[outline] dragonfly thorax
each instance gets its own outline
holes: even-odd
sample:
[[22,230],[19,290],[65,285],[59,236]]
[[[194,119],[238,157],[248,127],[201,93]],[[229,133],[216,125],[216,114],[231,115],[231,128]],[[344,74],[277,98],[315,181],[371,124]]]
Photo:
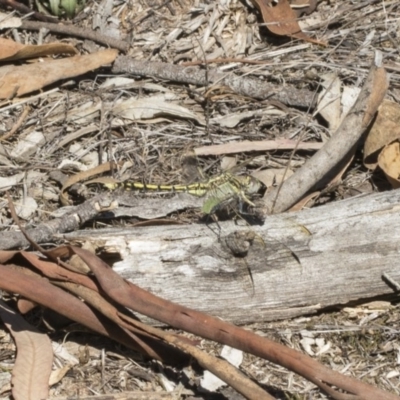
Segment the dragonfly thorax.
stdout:
[[244,175],[246,176],[240,176],[236,178],[240,181],[242,191],[248,195],[254,195],[258,193],[261,189],[263,185],[259,180],[249,175]]

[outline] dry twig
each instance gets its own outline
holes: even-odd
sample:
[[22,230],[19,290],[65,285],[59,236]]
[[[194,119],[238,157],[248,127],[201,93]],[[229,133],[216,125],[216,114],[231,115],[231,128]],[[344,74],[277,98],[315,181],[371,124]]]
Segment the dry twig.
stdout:
[[0,0],[0,4],[2,4],[5,6],[10,7],[24,14],[30,14],[36,18],[36,19],[45,23],[45,22],[52,23],[58,23],[58,19],[57,18],[45,15],[43,13],[37,12],[33,12],[32,9],[27,6],[26,5],[13,0]]
[[19,28],[19,29],[34,30],[39,30],[43,28],[47,29],[51,32],[60,34],[65,35],[77,37],[94,41],[110,47],[115,48],[124,52],[127,52],[130,46],[129,43],[106,36],[92,30],[85,29],[77,27],[71,25],[67,25],[51,23],[41,23],[33,21],[26,21],[24,20]]
[[18,130],[21,126],[28,115],[30,111],[30,107],[29,106],[25,106],[25,107],[17,121],[9,132],[0,137],[0,142],[8,140],[8,139],[14,135],[14,133],[18,131]]
[[[66,232],[75,231],[84,223],[89,220],[92,219],[101,212],[108,209],[113,206],[112,202],[108,194],[102,194],[104,195],[97,196],[78,206],[68,213],[59,218],[54,219],[48,222],[43,223],[34,228],[28,230],[30,237],[36,242],[41,243],[51,241],[53,241],[58,234]],[[15,231],[4,231],[0,233],[0,239],[1,247],[3,250],[15,248],[23,248],[29,245],[29,243],[21,232]]]
[[287,105],[299,107],[314,108],[316,101],[315,94],[305,89],[298,89],[279,86],[264,82],[259,79],[247,77],[241,77],[230,74],[229,75],[213,70],[209,70],[207,78],[206,71],[195,67],[184,67],[166,63],[139,61],[127,56],[118,56],[112,69],[113,73],[126,73],[146,77],[152,77],[177,82],[205,86],[209,83],[214,84],[225,85],[235,92],[244,96],[253,97],[259,99],[272,99],[277,100]]

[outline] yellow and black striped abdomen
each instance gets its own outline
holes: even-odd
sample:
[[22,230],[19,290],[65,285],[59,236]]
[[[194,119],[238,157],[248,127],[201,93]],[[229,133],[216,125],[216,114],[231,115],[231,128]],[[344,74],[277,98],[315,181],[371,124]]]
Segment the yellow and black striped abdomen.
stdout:
[[122,188],[126,190],[156,191],[167,192],[185,192],[195,196],[201,197],[205,195],[209,189],[209,185],[206,183],[198,183],[187,185],[171,185],[153,184],[149,184],[138,182],[131,182],[127,182],[115,183],[109,183],[105,184],[106,188],[113,190],[118,188]]

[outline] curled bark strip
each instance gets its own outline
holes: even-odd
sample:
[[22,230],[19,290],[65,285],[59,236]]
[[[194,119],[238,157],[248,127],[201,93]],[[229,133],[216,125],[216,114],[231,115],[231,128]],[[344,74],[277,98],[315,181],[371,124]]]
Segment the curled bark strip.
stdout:
[[[142,348],[145,349],[147,354],[151,354],[156,351],[146,343],[153,338],[153,344],[157,342],[157,338],[173,345],[192,356],[205,368],[212,372],[231,386],[247,398],[253,400],[273,400],[274,398],[245,376],[233,366],[224,360],[220,360],[215,357],[209,355],[196,347],[192,341],[185,337],[179,335],[167,333],[162,330],[147,325],[129,316],[124,312],[120,312],[108,302],[98,293],[84,287],[70,283],[59,282],[55,283],[85,300],[89,304],[125,330],[128,334],[132,335],[135,341],[141,344]],[[139,335],[148,340],[142,340]],[[153,358],[162,358],[156,353],[157,357]]]
[[358,143],[371,121],[384,97],[388,86],[388,80],[384,68],[373,65],[370,70],[369,74],[356,102],[343,121],[331,139],[311,158],[278,188],[267,193],[264,201],[266,214],[284,212],[310,192],[322,187],[332,179],[346,164],[352,156]]
[[[131,348],[133,343],[136,349],[148,356],[166,362],[186,360],[184,352],[196,358],[201,365],[215,374],[249,399],[273,400],[273,398],[229,363],[215,358],[196,348],[196,342],[187,338],[174,334],[165,333],[159,329],[151,327],[135,319],[130,312],[114,305],[104,298],[102,293],[91,278],[63,269],[57,264],[41,259],[34,253],[20,252],[22,256],[47,277],[53,278],[51,284],[64,288],[69,292],[82,299],[95,310],[116,324],[116,328],[121,329],[132,339]],[[32,298],[40,304],[53,308],[48,304],[47,289],[48,281],[42,278],[39,285],[35,285],[35,293],[27,292],[24,284],[26,280],[23,272],[22,285],[13,291]],[[76,316],[71,318],[80,322],[93,329],[95,325],[88,314],[81,314],[78,309]],[[56,311],[68,317],[69,307],[60,305],[58,300],[64,300],[69,294],[64,293],[61,299],[57,298],[54,304]],[[68,255],[68,247],[64,247],[53,253]],[[8,270],[4,285],[8,290],[12,290],[8,283]],[[27,279],[32,278],[38,275],[27,272]],[[57,290],[50,290],[51,294],[57,295]],[[2,259],[11,260],[4,253]],[[101,259],[95,258],[94,262],[101,263]],[[18,254],[14,252],[9,252],[11,257]],[[26,270],[19,268],[21,272]]]
[[230,74],[222,73],[212,69],[208,71],[195,67],[186,67],[165,63],[157,62],[139,61],[127,56],[119,56],[114,63],[112,70],[113,73],[127,73],[144,77],[149,77],[183,83],[204,86],[212,84],[227,85],[230,89],[239,94],[260,99],[272,99],[277,100],[287,105],[305,108],[314,108],[316,104],[315,94],[307,90],[284,87],[268,83],[256,78],[235,76],[234,74]]
[[0,281],[0,289],[4,290],[11,293],[17,293],[72,320],[77,322],[100,334],[110,338],[124,345],[129,348],[139,351],[148,356],[153,357],[161,361],[167,362],[171,360],[178,362],[187,361],[187,357],[169,346],[164,344],[157,339],[152,339],[147,336],[137,335],[153,349],[151,354],[146,354],[146,349],[133,339],[133,337],[122,328],[114,324],[106,317],[86,304],[76,297],[57,287],[52,284],[46,279],[31,271],[24,268],[11,265],[4,265],[0,264],[0,273],[2,277]]

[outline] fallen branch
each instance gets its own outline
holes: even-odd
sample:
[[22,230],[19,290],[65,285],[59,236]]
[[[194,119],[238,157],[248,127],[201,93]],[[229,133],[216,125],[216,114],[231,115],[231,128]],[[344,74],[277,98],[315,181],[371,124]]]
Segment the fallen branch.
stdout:
[[202,86],[206,86],[212,84],[225,85],[235,92],[244,96],[248,96],[260,99],[272,99],[277,100],[287,105],[311,109],[315,107],[316,103],[316,98],[315,93],[304,89],[299,89],[284,87],[272,84],[256,78],[237,76],[231,73],[222,73],[212,69],[208,71],[195,67],[184,67],[167,63],[144,61],[139,61],[127,56],[119,56],[114,63],[112,70],[113,74],[127,73],[144,77],[152,77],[159,79]]
[[[113,207],[112,200],[107,193],[102,195],[97,196],[82,204],[74,208],[71,212],[67,213],[60,218],[57,218],[47,222],[39,224],[37,227],[27,230],[28,234],[35,242],[40,243],[54,241],[59,234],[78,230],[80,226],[100,213]],[[23,248],[29,245],[29,243],[22,233],[17,231],[4,231],[0,233],[0,249],[4,250],[16,248]]]
[[[24,252],[0,252],[0,271],[2,275],[0,289],[20,294],[27,299],[46,306],[71,318],[71,311],[75,309],[81,311],[79,316],[74,315],[72,318],[98,331],[102,329],[98,325],[99,319],[87,309],[77,305],[78,297],[83,299],[109,320],[114,322],[115,328],[124,331],[128,336],[128,345],[135,345],[144,353],[155,358],[166,360],[159,351],[174,351],[170,344],[174,345],[197,359],[201,365],[205,366],[250,399],[272,399],[260,389],[247,385],[248,380],[234,369],[204,354],[194,347],[188,339],[162,332],[155,328],[148,327],[130,316],[130,310],[155,319],[176,328],[234,347],[283,366],[299,374],[312,382],[338,400],[343,399],[343,395],[335,387],[351,393],[353,399],[372,400],[378,398],[385,400],[394,400],[398,397],[334,371],[303,354],[214,317],[171,302],[154,295],[123,279],[104,262],[91,252],[74,246],[65,246],[47,251],[42,249],[27,236],[28,241],[44,255],[54,262],[44,261],[35,255]],[[21,254],[31,266],[36,268],[48,278],[56,279],[53,283],[66,288],[70,292],[74,293],[77,297],[57,290],[47,281],[28,269],[12,266]],[[78,256],[94,274],[95,281],[88,277],[69,270],[70,266],[62,260],[74,255]],[[103,293],[117,304],[126,308],[126,310],[112,305],[103,297]],[[13,205],[9,199],[12,215],[19,224]],[[108,336],[113,330],[113,324],[106,331]],[[20,271],[19,277],[15,276],[16,269]],[[67,267],[65,273],[60,266]],[[36,280],[36,284],[30,282],[32,278]],[[65,296],[71,297],[67,303]],[[8,268],[4,263],[11,264]],[[24,229],[19,225],[25,235]]]
[[[374,297],[395,294],[396,288],[382,279],[384,272],[394,282],[400,282],[400,271],[398,267],[398,243],[400,239],[400,190],[386,192],[352,198],[316,208],[290,213],[267,216],[264,225],[251,227],[257,238],[250,247],[245,257],[236,257],[221,246],[226,237],[237,231],[248,232],[248,227],[240,227],[232,221],[219,221],[220,232],[213,233],[211,229],[218,229],[215,225],[194,224],[190,225],[115,228],[101,230],[95,229],[65,234],[67,240],[80,243],[88,242],[105,253],[122,259],[112,267],[117,273],[141,287],[151,289],[153,293],[177,303],[211,314],[239,325],[312,315],[322,310],[336,308],[350,303],[371,301]],[[250,281],[247,266],[252,271],[253,289]]]
[[298,170],[277,188],[268,192],[264,197],[265,213],[279,213],[288,209],[312,191],[322,187],[331,181],[347,164],[355,152],[357,144],[369,125],[384,97],[388,86],[388,79],[384,69],[374,64],[371,68],[365,83],[354,105],[330,140]]
[[[160,339],[167,343],[175,346],[179,349],[190,355],[199,362],[202,367],[208,370],[220,378],[247,398],[257,400],[273,400],[274,398],[268,394],[228,362],[209,355],[196,347],[194,343],[184,336],[169,333],[162,330],[147,325],[127,315],[126,313],[120,312],[99,294],[83,287],[70,283],[59,282],[54,283],[65,288],[81,298],[124,329],[136,335],[150,335]],[[152,348],[147,348],[146,343],[142,343],[142,347],[146,348],[147,354],[151,354]]]

